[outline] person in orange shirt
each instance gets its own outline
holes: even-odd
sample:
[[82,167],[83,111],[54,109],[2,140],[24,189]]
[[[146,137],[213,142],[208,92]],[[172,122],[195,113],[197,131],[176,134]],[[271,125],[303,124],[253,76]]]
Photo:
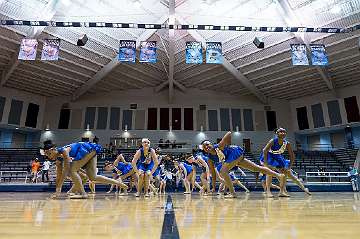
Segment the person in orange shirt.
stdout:
[[39,170],[40,166],[40,163],[38,158],[35,158],[35,159],[32,164],[31,166],[32,168],[32,178],[33,176],[32,181],[33,183],[37,183],[37,174]]

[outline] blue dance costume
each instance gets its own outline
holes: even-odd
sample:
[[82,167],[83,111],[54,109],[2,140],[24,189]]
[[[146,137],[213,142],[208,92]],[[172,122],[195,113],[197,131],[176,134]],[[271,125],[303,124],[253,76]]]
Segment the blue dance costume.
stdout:
[[193,156],[196,160],[198,157],[199,157],[203,159],[207,164],[209,159],[208,155],[204,154],[206,153],[200,152],[195,153]]
[[154,177],[158,176],[160,173],[161,169],[160,165],[162,160],[161,156],[158,156],[158,162],[159,162],[158,166],[152,175]]
[[159,166],[154,172],[152,175],[154,177],[158,176],[160,173],[161,168]]
[[69,153],[69,157],[70,157],[74,160],[72,161],[77,161],[83,159],[85,156],[94,151],[96,152],[101,151],[101,146],[97,144],[86,142],[77,142],[79,143],[73,143],[56,149],[59,153],[63,153],[64,152],[66,148],[70,147],[71,149]]
[[179,163],[183,165],[187,173],[188,176],[191,172],[192,173],[193,170],[192,165],[185,163]]
[[150,171],[152,170],[154,166],[154,162],[151,156],[151,154],[152,148],[149,148],[147,155],[145,155],[143,147],[140,148],[141,155],[139,159],[140,162],[137,165],[138,169],[144,171],[142,172]]
[[[285,140],[283,140],[283,144],[281,146],[277,137],[275,137],[273,141],[273,145],[269,151],[267,155],[267,161],[268,165],[277,168],[282,168],[289,169],[290,165],[290,160],[285,159],[283,155],[287,147],[288,142]],[[260,161],[263,165],[264,163],[264,159],[263,152],[260,156]]]
[[220,162],[215,165],[216,170],[220,173],[220,171],[222,167],[222,162],[221,164]]
[[[130,172],[133,168],[131,164],[127,163],[119,162],[117,166],[115,167],[122,173],[119,175],[125,175]],[[113,169],[113,173],[117,173],[119,172],[115,169]]]
[[[207,154],[207,155],[211,161],[212,159],[213,163],[215,163],[218,170],[220,172],[222,165],[222,161],[226,163],[230,163],[236,160],[242,156],[243,156],[244,152],[244,151],[240,146],[232,145],[225,146],[223,150],[220,150],[218,144],[216,144],[215,143],[214,148],[217,152],[218,153],[214,155],[212,154]],[[219,157],[224,157],[223,161],[222,159],[221,161]],[[220,154],[222,153],[223,155]]]

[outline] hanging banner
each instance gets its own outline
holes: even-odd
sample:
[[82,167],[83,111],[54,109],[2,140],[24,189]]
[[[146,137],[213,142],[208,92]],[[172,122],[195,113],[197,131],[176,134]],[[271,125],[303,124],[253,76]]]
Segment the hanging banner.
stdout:
[[307,49],[305,44],[291,44],[292,61],[293,65],[309,65],[309,61],[307,55]]
[[37,49],[38,43],[36,39],[23,39],[21,42],[20,50],[19,52],[18,59],[21,60],[34,60],[36,59]]
[[202,64],[203,62],[202,49],[201,42],[186,42],[186,64]]
[[136,41],[128,40],[120,40],[119,53],[119,55],[118,60],[121,62],[128,62],[135,63],[136,55]]
[[139,62],[155,63],[157,62],[156,45],[157,44],[156,41],[149,41],[147,42],[141,42],[141,44]]
[[327,57],[325,46],[321,44],[310,44],[311,54],[312,65],[323,66],[327,66],[328,64],[328,55]]
[[207,42],[206,45],[206,63],[211,64],[222,64],[223,60],[222,49],[222,43],[220,42]]
[[41,60],[46,61],[54,61],[58,60],[60,43],[60,39],[45,39],[42,51]]

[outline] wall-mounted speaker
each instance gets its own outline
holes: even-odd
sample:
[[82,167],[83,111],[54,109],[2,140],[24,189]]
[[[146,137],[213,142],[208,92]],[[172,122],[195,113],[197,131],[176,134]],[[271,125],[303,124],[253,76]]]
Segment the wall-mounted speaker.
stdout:
[[254,42],[253,40],[254,45],[258,48],[264,48],[264,42],[261,38],[255,37]]
[[86,42],[87,44],[88,38],[86,34],[84,34],[80,36],[77,42],[77,46],[85,46]]

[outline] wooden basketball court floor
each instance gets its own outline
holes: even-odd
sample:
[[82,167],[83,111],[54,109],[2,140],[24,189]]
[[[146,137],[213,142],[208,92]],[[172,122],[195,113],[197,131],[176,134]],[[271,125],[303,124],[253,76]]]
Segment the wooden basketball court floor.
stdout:
[[258,192],[254,192],[248,195],[240,193],[237,199],[224,199],[216,196],[206,197],[201,197],[197,194],[192,195],[174,194],[158,196],[135,198],[133,194],[120,197],[101,193],[90,199],[78,200],[63,198],[55,200],[48,199],[50,193],[0,193],[0,238],[8,238],[12,239],[23,238],[29,239],[36,238],[152,238],[252,238],[278,239],[287,238],[360,238],[360,193],[316,193],[312,196],[307,196],[302,193],[291,193],[292,198],[280,198],[268,199]]

